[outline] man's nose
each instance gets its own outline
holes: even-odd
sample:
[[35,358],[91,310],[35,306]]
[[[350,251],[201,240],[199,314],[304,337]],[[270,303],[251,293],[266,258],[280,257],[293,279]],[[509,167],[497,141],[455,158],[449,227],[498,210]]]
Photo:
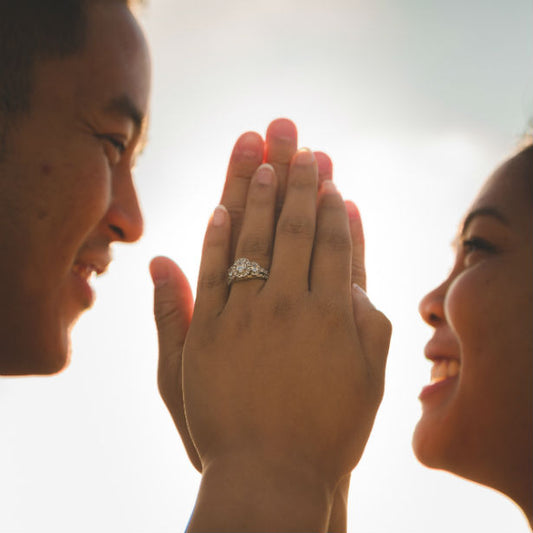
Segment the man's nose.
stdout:
[[117,173],[113,178],[112,195],[111,204],[106,215],[106,223],[112,234],[112,240],[126,242],[134,242],[140,238],[143,232],[143,219],[135,187],[134,185],[132,172],[128,169]]

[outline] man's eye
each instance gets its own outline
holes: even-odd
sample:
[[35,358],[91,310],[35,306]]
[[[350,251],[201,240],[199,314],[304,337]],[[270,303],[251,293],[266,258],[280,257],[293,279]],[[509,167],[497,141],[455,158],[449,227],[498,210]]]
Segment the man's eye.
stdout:
[[108,141],[117,151],[121,156],[125,151],[126,149],[126,146],[124,142],[111,135],[102,135],[101,137],[104,141]]
[[125,152],[126,148],[124,142],[122,142],[113,137],[109,136],[107,139],[117,150],[121,155]]
[[111,164],[117,164],[123,154],[126,150],[126,144],[122,141],[112,135],[103,134],[96,136],[104,142],[105,151],[108,158]]

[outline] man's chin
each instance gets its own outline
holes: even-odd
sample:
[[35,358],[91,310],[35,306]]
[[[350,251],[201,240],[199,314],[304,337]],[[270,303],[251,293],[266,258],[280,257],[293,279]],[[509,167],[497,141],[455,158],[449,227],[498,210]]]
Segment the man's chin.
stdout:
[[4,358],[4,353],[0,358],[0,375],[5,376],[41,376],[58,374],[68,367],[70,360],[69,354],[47,354],[42,353],[30,356],[19,354],[19,357],[15,360]]
[[57,374],[64,370],[70,363],[70,331],[58,332],[56,336],[46,335],[38,335],[38,331],[34,330],[23,337],[19,335],[9,335],[9,332],[2,332],[2,339],[0,357],[0,375],[9,376],[52,375]]

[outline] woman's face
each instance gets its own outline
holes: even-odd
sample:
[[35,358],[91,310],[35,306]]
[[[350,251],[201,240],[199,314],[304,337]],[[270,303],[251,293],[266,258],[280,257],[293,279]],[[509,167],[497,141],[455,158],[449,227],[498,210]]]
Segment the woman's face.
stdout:
[[434,328],[434,335],[426,347],[425,356],[433,362],[432,384],[424,388],[420,396],[423,412],[415,431],[413,442],[415,453],[421,462],[430,467],[444,469],[502,491],[517,501],[526,486],[532,487],[533,412],[533,149],[530,147],[498,169],[483,187],[466,217],[457,240],[456,261],[448,279],[421,301],[420,310],[423,319]]

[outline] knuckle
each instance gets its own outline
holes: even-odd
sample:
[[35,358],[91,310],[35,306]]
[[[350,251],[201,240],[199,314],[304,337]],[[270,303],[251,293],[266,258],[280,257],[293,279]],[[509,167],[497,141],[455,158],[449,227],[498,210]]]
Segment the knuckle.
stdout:
[[294,314],[295,304],[294,299],[287,295],[282,295],[276,297],[272,303],[271,312],[273,318],[277,321],[284,321],[289,318]]
[[345,309],[341,302],[333,298],[329,298],[320,301],[317,307],[319,316],[322,323],[329,327],[335,328],[345,323]]
[[288,215],[279,220],[279,230],[281,234],[297,237],[308,238],[312,238],[314,235],[314,224],[313,220],[306,216]]
[[174,299],[166,298],[156,298],[154,306],[154,314],[156,322],[159,326],[168,322],[176,319],[179,315],[179,310],[175,303]]
[[242,237],[242,242],[240,247],[243,255],[264,255],[269,256],[271,252],[272,240],[268,238],[263,235],[255,235],[247,235]]
[[317,243],[326,247],[330,252],[351,252],[351,241],[349,236],[346,231],[333,228],[326,228],[322,227],[317,233]]
[[207,272],[200,273],[198,280],[198,290],[209,290],[220,287],[222,285],[227,283],[227,276],[226,271],[213,271]]

